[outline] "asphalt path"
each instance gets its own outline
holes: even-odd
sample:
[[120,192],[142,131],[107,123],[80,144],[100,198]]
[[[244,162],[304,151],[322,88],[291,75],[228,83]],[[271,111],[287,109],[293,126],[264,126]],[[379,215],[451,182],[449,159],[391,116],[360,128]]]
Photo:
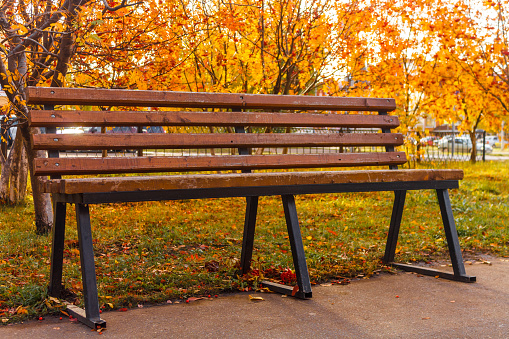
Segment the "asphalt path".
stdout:
[[[509,258],[478,257],[466,263],[467,274],[477,276],[477,283],[456,282],[409,273],[385,274],[355,281],[347,285],[330,285],[314,286],[312,299],[300,300],[271,293],[240,293],[221,295],[217,298],[197,300],[193,302],[131,309],[126,312],[113,311],[102,313],[108,328],[100,334],[81,324],[56,317],[46,317],[43,321],[33,320],[20,324],[0,326],[0,338],[86,338],[99,335],[114,338],[414,338],[509,338]],[[248,295],[263,297],[263,301],[252,301]],[[451,269],[443,265],[436,265],[440,269]]]

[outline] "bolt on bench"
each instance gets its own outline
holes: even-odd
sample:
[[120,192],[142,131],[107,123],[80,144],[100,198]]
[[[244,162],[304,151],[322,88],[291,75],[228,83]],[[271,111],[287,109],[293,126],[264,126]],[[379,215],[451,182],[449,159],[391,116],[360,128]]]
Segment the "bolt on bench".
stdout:
[[[83,285],[85,311],[74,306],[68,308],[79,320],[93,328],[106,326],[105,321],[100,318],[89,209],[89,204],[166,200],[247,197],[240,271],[247,273],[250,269],[259,196],[281,195],[298,285],[298,292],[287,286],[265,282],[269,289],[301,298],[311,298],[312,294],[294,197],[298,194],[380,191],[394,191],[395,196],[385,253],[383,261],[409,271],[465,282],[473,282],[476,278],[466,275],[447,189],[457,188],[463,176],[462,170],[403,170],[396,167],[407,162],[405,153],[395,151],[395,147],[403,144],[403,135],[389,131],[399,125],[398,117],[386,114],[396,108],[393,99],[205,93],[28,87],[27,104],[44,108],[30,112],[29,124],[46,132],[32,134],[32,147],[37,150],[47,150],[49,158],[37,158],[34,162],[34,175],[50,177],[42,183],[44,192],[51,193],[54,203],[54,222],[49,294],[59,298],[61,293],[66,208],[67,204],[75,204]],[[453,269],[453,273],[393,263],[406,194],[408,190],[436,189]],[[56,134],[56,127],[95,127],[132,126],[167,126],[196,129],[198,133],[104,133]],[[97,151],[99,155],[93,157],[76,154],[59,158],[60,150]],[[108,157],[103,151],[112,150],[138,149],[140,153]],[[231,154],[214,155],[203,151],[222,148],[235,149]],[[153,153],[157,149],[182,150],[179,155]],[[107,107],[118,110],[79,110],[78,106]],[[164,107],[174,110],[125,110],[134,107],[149,109]],[[339,171],[341,167],[364,167],[360,170]],[[369,169],[369,166],[389,166],[384,170]],[[294,133],[304,127],[314,133]],[[318,147],[323,149],[324,153],[308,153]],[[213,128],[222,129],[223,133],[209,133]],[[338,111],[356,114],[325,113]],[[367,147],[365,152],[350,152]],[[72,178],[76,175],[87,176],[83,178]],[[105,177],[101,174],[120,174]],[[357,112],[375,112],[369,115]]]

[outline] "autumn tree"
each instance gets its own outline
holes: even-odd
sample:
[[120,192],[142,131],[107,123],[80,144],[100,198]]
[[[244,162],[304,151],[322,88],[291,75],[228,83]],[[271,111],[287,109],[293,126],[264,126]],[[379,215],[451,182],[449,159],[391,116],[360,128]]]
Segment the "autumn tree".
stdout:
[[450,3],[435,13],[436,20],[435,29],[438,33],[436,43],[438,50],[435,56],[439,65],[435,71],[437,88],[428,88],[428,92],[437,92],[438,101],[432,108],[436,117],[441,121],[449,121],[457,124],[459,130],[469,134],[472,144],[471,161],[475,163],[476,155],[476,130],[481,126],[491,129],[498,130],[504,110],[508,112],[505,107],[506,93],[504,75],[501,33],[504,29],[495,30],[496,17],[490,18],[489,8],[483,11],[480,3],[469,4],[459,1]]
[[[0,183],[0,199],[5,202],[16,203],[24,198],[26,190],[26,176],[32,165],[36,152],[30,148],[30,134],[40,132],[36,129],[30,129],[26,122],[30,111],[25,102],[25,87],[40,85],[58,87],[64,86],[70,62],[76,51],[76,42],[80,38],[77,33],[85,26],[90,26],[95,23],[82,22],[79,14],[84,7],[97,4],[90,0],[68,0],[56,1],[50,0],[32,1],[28,3],[24,0],[3,0],[0,6],[0,35],[2,39],[0,59],[0,82],[9,100],[8,114],[14,117],[11,121],[17,126],[18,132],[12,148],[7,158],[2,158],[2,169]],[[35,224],[37,233],[45,233],[52,228],[52,208],[49,195],[40,193],[40,177],[30,176],[32,186],[35,214]],[[105,12],[112,12],[132,6],[125,0],[115,5],[104,1],[100,2]]]
[[[336,63],[338,54],[344,41],[356,38],[355,25],[362,21],[356,17],[364,15],[359,9],[359,2],[329,2],[292,0],[278,1],[256,0],[243,0],[230,3],[214,0],[215,1],[192,2],[180,1],[170,5],[171,13],[167,9],[152,17],[149,11],[131,22],[138,24],[137,34],[132,34],[136,29],[125,20],[113,28],[108,28],[104,25],[98,26],[85,43],[93,52],[86,55],[78,55],[74,65],[78,73],[73,79],[79,87],[95,85],[136,89],[158,89],[195,91],[282,94],[313,94],[329,78],[344,67],[342,63]],[[135,51],[129,54],[117,53],[122,41],[133,41],[139,44],[146,39],[137,56]],[[161,4],[153,3],[148,6],[155,12],[161,11]],[[163,44],[154,37],[165,36]],[[102,65],[86,70],[86,65]],[[124,36],[119,36],[118,30],[125,32]],[[333,10],[339,15],[331,16]],[[216,131],[211,125],[210,132]]]
[[80,28],[79,34],[80,38],[76,43],[75,57],[71,61],[72,69],[69,73],[69,81],[72,86],[135,89],[161,89],[182,90],[182,65],[191,53],[181,47],[185,41],[190,39],[189,34],[195,34],[189,22],[188,9],[192,4],[188,1],[173,1],[147,0],[140,3],[133,11],[129,8],[121,9],[115,12],[103,11],[101,6],[88,6],[81,12],[82,22],[88,23]]
[[233,2],[215,1],[204,1],[146,2],[146,10],[139,15],[111,22],[111,26],[98,25],[83,43],[85,53],[78,53],[74,64],[77,75],[73,80],[79,86],[103,86],[107,87],[164,89],[198,91],[261,93],[279,94],[310,94],[343,66],[335,62],[342,43],[356,35],[355,25],[360,21],[354,18],[361,15],[358,1],[345,2],[335,1],[330,2],[291,0],[278,1],[258,0],[244,0]]
[[[446,50],[449,58],[455,62],[467,74],[471,77],[474,84],[482,91],[489,94],[496,100],[507,115],[509,111],[509,99],[507,95],[509,88],[509,8],[509,1],[473,1],[469,6],[459,1],[455,2],[452,6],[457,10],[443,14],[442,17],[455,24],[448,27],[444,27],[444,31],[452,36],[444,37]],[[490,121],[487,126],[493,126],[492,122],[497,121]]]

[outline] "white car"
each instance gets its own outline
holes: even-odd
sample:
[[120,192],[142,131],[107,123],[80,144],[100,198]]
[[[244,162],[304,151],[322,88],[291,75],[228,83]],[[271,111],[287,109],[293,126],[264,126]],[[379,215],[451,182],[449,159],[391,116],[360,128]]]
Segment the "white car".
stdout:
[[495,135],[493,136],[486,136],[485,141],[485,143],[493,147],[498,146],[500,142],[499,137]]
[[[454,150],[457,152],[467,153],[466,152],[470,153],[472,149],[472,143],[469,137],[454,137]],[[451,152],[453,148],[452,136],[447,136],[443,138],[438,142],[438,148],[442,150],[442,151],[446,151]],[[484,148],[485,153],[491,153],[493,150],[491,146],[487,144],[483,144],[482,140],[478,140],[476,144],[476,149],[477,153],[482,153]]]

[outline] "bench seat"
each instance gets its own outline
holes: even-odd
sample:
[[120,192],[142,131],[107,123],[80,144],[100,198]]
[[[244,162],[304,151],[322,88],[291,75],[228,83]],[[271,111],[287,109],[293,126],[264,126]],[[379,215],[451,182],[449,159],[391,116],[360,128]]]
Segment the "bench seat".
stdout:
[[[452,169],[439,170],[434,169],[404,170],[371,170],[288,172],[249,173],[213,174],[163,175],[123,177],[104,177],[69,179],[52,179],[45,181],[43,188],[45,193],[77,194],[84,193],[118,192],[141,191],[174,190],[219,188],[280,186],[305,185],[325,185],[330,186],[330,191],[334,193],[335,187],[330,184],[396,183],[401,183],[403,189],[403,183],[410,182],[428,182],[457,181],[463,179],[463,171]],[[422,189],[417,184],[415,189]],[[450,189],[454,186],[449,183]]]

